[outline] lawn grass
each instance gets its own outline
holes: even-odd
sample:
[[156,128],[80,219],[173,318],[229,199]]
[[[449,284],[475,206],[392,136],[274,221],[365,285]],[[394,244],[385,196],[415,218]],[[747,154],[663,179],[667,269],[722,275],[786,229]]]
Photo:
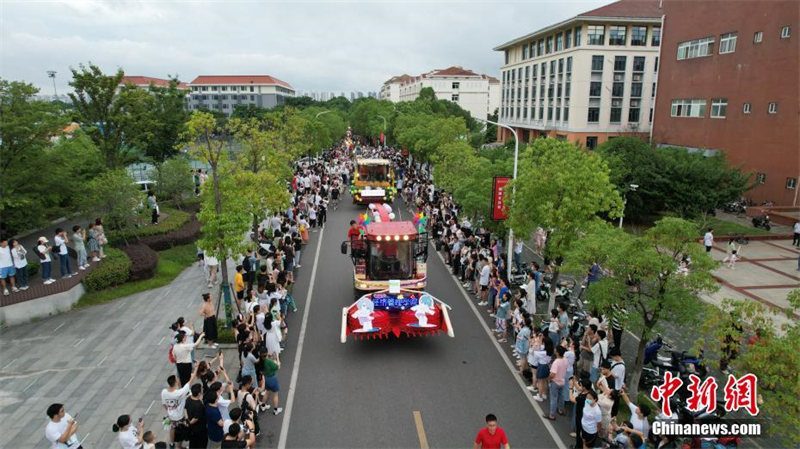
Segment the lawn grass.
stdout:
[[[714,234],[719,237],[724,237],[730,234],[759,235],[768,235],[772,233],[761,228],[756,228],[752,226],[748,226],[733,222],[712,217],[707,217],[705,220],[706,224],[705,228],[709,227],[713,228]],[[701,233],[705,233],[705,229],[701,229]]]
[[159,258],[155,274],[153,278],[128,283],[98,291],[85,293],[75,305],[76,309],[106,303],[116,299],[169,284],[186,268],[196,260],[196,248],[194,244],[173,247],[168,250],[158,252]]

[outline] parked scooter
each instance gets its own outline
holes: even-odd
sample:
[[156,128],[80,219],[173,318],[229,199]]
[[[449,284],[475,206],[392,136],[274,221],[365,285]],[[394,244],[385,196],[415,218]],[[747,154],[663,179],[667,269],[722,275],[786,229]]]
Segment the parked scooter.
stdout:
[[751,221],[755,228],[763,228],[768,231],[771,229],[771,222],[768,214],[758,216],[754,216]]

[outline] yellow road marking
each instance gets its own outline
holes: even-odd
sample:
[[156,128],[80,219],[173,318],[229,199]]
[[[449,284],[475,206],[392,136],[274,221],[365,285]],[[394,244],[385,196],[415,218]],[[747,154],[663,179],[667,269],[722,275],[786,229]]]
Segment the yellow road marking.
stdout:
[[420,443],[420,449],[429,449],[429,446],[422,422],[421,413],[418,411],[414,411],[413,414],[418,436]]

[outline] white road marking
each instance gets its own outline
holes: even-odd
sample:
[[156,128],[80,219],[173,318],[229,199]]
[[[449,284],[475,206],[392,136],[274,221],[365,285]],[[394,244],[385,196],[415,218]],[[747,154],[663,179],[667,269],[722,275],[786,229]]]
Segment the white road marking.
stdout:
[[57,332],[58,330],[66,324],[66,322],[62,323],[54,329],[53,333]]
[[132,329],[135,330],[141,323],[141,321],[138,322],[134,325]]
[[5,370],[13,364],[17,359],[13,359],[6,365],[2,368],[3,372]]
[[104,362],[107,358],[109,356],[105,356],[98,364],[97,367],[100,367]]
[[278,449],[286,449],[288,433],[292,413],[294,397],[296,390],[298,376],[304,341],[307,328],[308,318],[313,294],[313,290],[317,271],[320,252],[324,231],[324,227],[319,234],[315,258],[310,279],[308,295],[304,307],[302,322],[298,339],[298,346],[296,356],[294,360],[288,394],[285,405],[284,417],[282,422],[279,439],[277,446]]
[[135,377],[136,376],[134,376],[133,375],[125,385],[123,388],[124,389],[128,387]]
[[149,413],[155,402],[155,400],[152,400],[149,406],[143,415],[144,416],[145,416]]
[[37,378],[32,382],[24,389],[21,391],[24,392],[26,391],[31,387],[37,382],[39,378]]
[[82,338],[77,341],[76,342],[73,346],[74,347],[76,347],[82,343],[85,339],[86,338]]
[[157,344],[157,345],[161,345],[165,338],[166,337],[162,337]]
[[[461,292],[465,300],[477,318],[489,338],[495,347],[525,396],[528,400],[535,411],[538,419],[541,421],[559,449],[566,449],[571,446],[566,444],[561,438],[549,420],[543,418],[544,411],[540,405],[534,400],[532,394],[527,390],[525,385],[514,366],[492,333],[476,306],[474,302],[460,283],[457,278],[450,276],[453,281]],[[447,266],[439,251],[435,251],[443,265]]]

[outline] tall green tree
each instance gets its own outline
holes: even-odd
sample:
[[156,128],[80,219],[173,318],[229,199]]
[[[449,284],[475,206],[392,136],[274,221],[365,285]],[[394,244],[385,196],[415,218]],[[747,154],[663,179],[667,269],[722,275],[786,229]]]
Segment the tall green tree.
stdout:
[[156,176],[156,190],[159,197],[171,201],[178,208],[182,207],[186,199],[192,196],[195,188],[194,181],[191,174],[191,165],[186,157],[176,156],[157,165]]
[[466,141],[468,130],[462,117],[452,117],[434,116],[419,114],[405,114],[398,117],[395,130],[397,142],[411,152],[414,157],[425,161],[429,161],[434,158],[436,149],[446,144],[461,140]]
[[[598,282],[593,283],[586,289],[586,297],[593,307],[602,312],[610,313],[613,306],[621,307],[629,312],[627,327],[638,335],[639,343],[628,387],[634,397],[637,392],[647,343],[663,322],[673,323],[689,328],[698,325],[703,307],[696,295],[714,291],[719,288],[710,271],[717,265],[703,250],[696,240],[694,223],[678,218],[667,217],[660,220],[641,237],[633,236],[607,223],[599,223],[585,229],[586,234],[572,243],[570,250],[566,253],[567,269],[581,271],[593,263],[599,264],[607,274]],[[687,273],[679,271],[679,263],[686,255],[693,261]]]
[[61,135],[60,131],[68,122],[67,118],[55,104],[34,99],[39,89],[28,83],[0,79],[0,231],[14,233],[38,225],[38,221],[47,217],[43,216],[47,207],[61,201],[43,201],[42,194],[55,187],[51,182],[52,176],[42,176],[42,168],[52,168],[48,163],[48,149],[51,145],[51,138]]
[[[761,412],[770,423],[767,429],[768,434],[783,442],[784,447],[794,447],[800,444],[797,419],[800,414],[800,372],[797,368],[800,364],[800,324],[795,315],[800,309],[800,288],[791,291],[787,297],[789,304],[785,311],[788,321],[777,328],[772,313],[756,301],[724,299],[719,307],[707,307],[702,335],[710,337],[697,342],[708,353],[712,351],[721,354],[732,350],[739,354],[729,365],[737,377],[749,372],[758,375],[758,389]],[[751,345],[745,343],[747,336],[757,334],[756,341]]]
[[[69,96],[74,106],[77,117],[84,127],[103,155],[107,167],[112,168],[120,167],[125,163],[127,158],[123,151],[124,137],[123,120],[125,107],[130,108],[135,104],[124,104],[117,93],[118,86],[124,74],[123,70],[119,69],[112,75],[107,75],[97,66],[90,63],[88,67],[80,64],[78,69],[71,68],[73,79],[69,84],[74,90]],[[137,88],[130,86],[125,86],[122,91],[131,91]],[[128,100],[139,98],[136,94]]]
[[[537,139],[520,155],[518,179],[511,184],[516,191],[509,209],[508,223],[520,239],[530,235],[540,225],[547,233],[545,252],[546,259],[556,261],[554,276],[558,278],[558,263],[581,232],[601,214],[611,218],[618,217],[622,206],[621,198],[614,185],[610,182],[608,165],[596,154],[586,152],[570,143],[555,139]],[[553,305],[551,298],[550,310]]]
[[82,195],[82,210],[87,214],[100,214],[103,218],[104,222],[110,229],[121,230],[133,226],[138,216],[138,206],[144,197],[133,180],[124,169],[116,169],[104,172],[90,181],[87,185]]
[[206,163],[210,167],[211,181],[204,184],[202,195],[202,203],[198,218],[203,224],[199,246],[219,259],[222,279],[221,289],[225,303],[226,325],[230,328],[232,315],[228,268],[228,257],[242,249],[242,241],[249,228],[250,218],[248,211],[248,203],[244,196],[239,194],[238,186],[234,180],[235,165],[231,163],[224,137],[230,135],[230,129],[219,127],[215,116],[202,112],[194,112],[188,122],[183,137],[191,156]]
[[178,153],[177,145],[184,130],[189,117],[186,107],[185,91],[179,88],[180,83],[177,78],[170,78],[169,85],[165,87],[153,85],[149,86],[149,93],[152,99],[153,108],[149,111],[155,125],[151,131],[152,139],[141,147],[145,155],[156,161],[165,161]]
[[[610,179],[621,193],[625,193],[627,200],[625,207],[626,220],[640,221],[663,210],[665,203],[665,195],[670,181],[662,170],[662,165],[658,151],[640,139],[631,137],[619,137],[608,141],[599,148],[598,152],[608,164],[610,169]],[[630,191],[629,187],[632,183],[639,186],[634,191]]]

